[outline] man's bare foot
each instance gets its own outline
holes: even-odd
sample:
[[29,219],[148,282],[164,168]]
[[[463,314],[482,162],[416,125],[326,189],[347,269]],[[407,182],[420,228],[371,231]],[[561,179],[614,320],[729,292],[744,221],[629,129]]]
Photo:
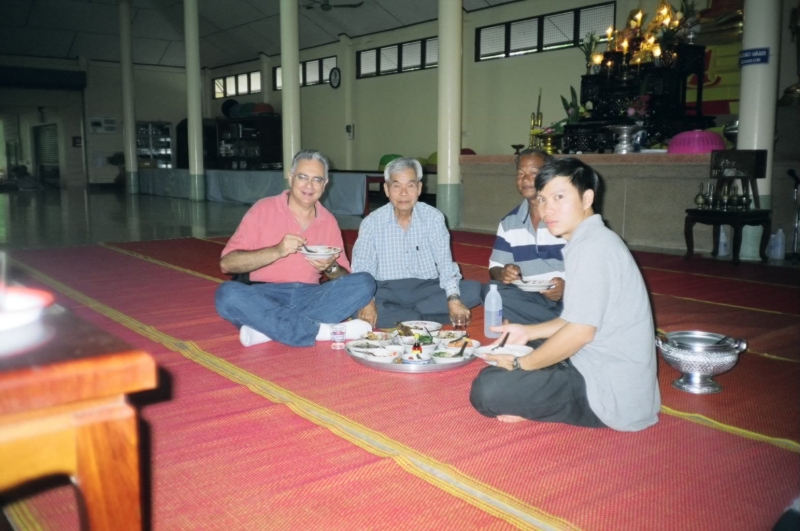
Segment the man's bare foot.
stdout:
[[511,415],[498,415],[496,418],[498,421],[506,423],[515,423],[527,420],[522,417]]

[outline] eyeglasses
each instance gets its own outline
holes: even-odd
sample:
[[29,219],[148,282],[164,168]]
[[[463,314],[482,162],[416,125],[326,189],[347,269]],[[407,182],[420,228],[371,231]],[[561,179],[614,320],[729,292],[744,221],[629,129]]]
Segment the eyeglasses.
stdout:
[[301,183],[305,184],[309,182],[316,186],[320,186],[326,183],[327,179],[318,176],[310,177],[304,174],[295,174],[294,177],[296,177]]

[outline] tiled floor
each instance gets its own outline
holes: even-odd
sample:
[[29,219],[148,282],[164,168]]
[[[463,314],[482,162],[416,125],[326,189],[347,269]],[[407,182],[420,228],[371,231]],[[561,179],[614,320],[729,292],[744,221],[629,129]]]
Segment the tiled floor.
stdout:
[[[240,204],[211,202],[193,202],[189,200],[147,195],[129,196],[117,191],[50,190],[35,192],[16,192],[0,193],[0,248],[41,248],[86,245],[102,242],[167,239],[193,236],[197,238],[232,235],[249,206]],[[341,229],[357,229],[362,218],[357,216],[337,216]],[[386,198],[377,193],[370,193],[370,208],[373,210],[386,203]],[[422,196],[425,202],[435,205],[435,196]],[[783,261],[775,264],[800,266]],[[648,249],[657,252],[669,252],[662,249]]]

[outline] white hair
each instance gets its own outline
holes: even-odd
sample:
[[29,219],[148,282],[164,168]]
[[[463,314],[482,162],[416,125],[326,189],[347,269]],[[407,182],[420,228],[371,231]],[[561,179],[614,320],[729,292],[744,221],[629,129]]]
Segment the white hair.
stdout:
[[389,183],[391,175],[410,169],[414,169],[417,182],[422,180],[422,167],[418,160],[412,158],[400,157],[389,162],[385,167],[384,174],[385,182]]
[[291,165],[290,172],[293,176],[300,160],[314,160],[322,164],[324,171],[324,177],[326,181],[328,180],[329,162],[326,156],[319,151],[313,150],[301,150],[294,156]]

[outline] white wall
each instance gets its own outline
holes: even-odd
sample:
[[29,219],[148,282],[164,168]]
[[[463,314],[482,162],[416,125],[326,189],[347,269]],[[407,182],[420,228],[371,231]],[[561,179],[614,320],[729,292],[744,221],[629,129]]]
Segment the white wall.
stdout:
[[[575,48],[476,63],[474,59],[475,29],[478,27],[596,4],[599,0],[528,0],[464,14],[463,77],[463,145],[481,154],[512,153],[511,144],[528,142],[530,114],[535,109],[539,86],[543,88],[542,107],[545,125],[565,117],[559,96],[568,95],[570,84],[579,90],[581,75],[586,72],[583,54]],[[426,158],[437,149],[438,70],[426,70],[354,80],[354,106],[356,133],[354,144],[354,169],[376,170],[381,156],[390,153]],[[344,72],[342,86],[337,91],[326,85],[301,88],[301,122],[303,147],[321,149],[333,160],[334,166],[343,167],[345,144],[343,87],[349,76]],[[353,53],[380,46],[437,36],[439,23],[435,21],[401,29],[352,39]],[[336,55],[342,65],[343,47],[337,43],[301,51],[301,61]],[[259,61],[255,61],[211,70],[211,78],[259,70]],[[617,0],[617,23],[622,24],[630,10],[639,7],[639,0]],[[262,101],[261,94],[234,97],[241,103]],[[280,91],[269,94],[270,104],[280,111]],[[224,99],[212,101],[212,114],[221,117],[220,107]],[[271,67],[280,66],[280,57],[271,57]]]
[[[85,66],[87,77],[87,86],[85,90],[85,116],[80,91],[65,91],[18,89],[0,89],[0,114],[15,113],[21,115],[20,132],[22,148],[22,162],[32,169],[35,164],[30,147],[32,135],[31,127],[47,122],[58,123],[62,184],[83,186],[87,181],[83,166],[83,148],[72,147],[72,137],[81,137],[82,119],[86,119],[86,136],[83,140],[88,156],[88,183],[112,183],[119,172],[116,167],[107,165],[105,157],[122,150],[122,110],[121,75],[118,63],[90,61]],[[186,99],[185,74],[182,68],[134,65],[136,121],[164,121],[172,123],[173,127],[186,116]],[[84,68],[76,60],[46,59],[23,57],[0,56],[0,65],[69,70],[80,70]],[[117,120],[117,132],[108,134],[91,133],[87,120],[94,117],[105,117]],[[47,117],[42,123],[36,107],[44,107]]]

